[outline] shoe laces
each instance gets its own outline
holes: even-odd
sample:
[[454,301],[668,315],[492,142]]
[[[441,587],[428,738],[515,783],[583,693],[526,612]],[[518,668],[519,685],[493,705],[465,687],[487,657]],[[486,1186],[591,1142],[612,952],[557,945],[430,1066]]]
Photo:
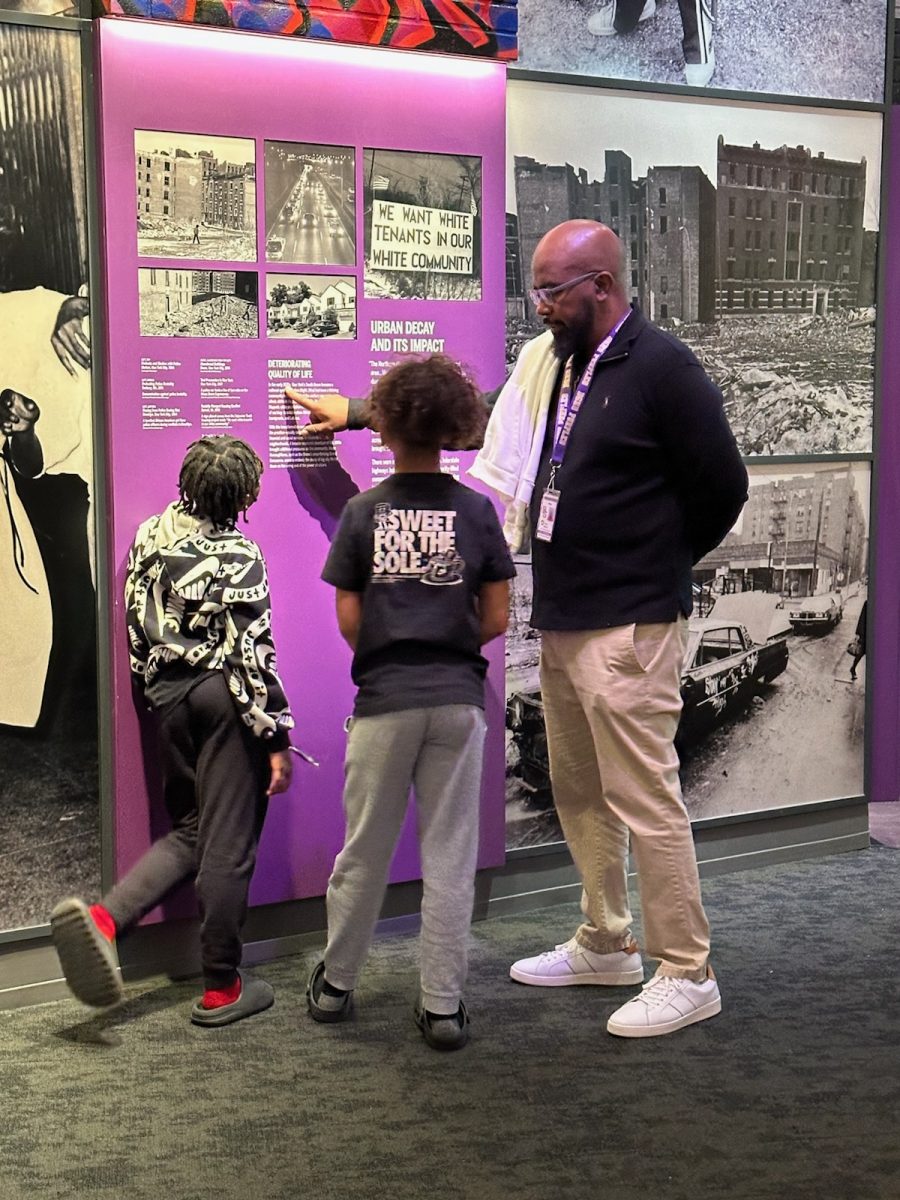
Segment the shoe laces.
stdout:
[[539,957],[539,961],[543,963],[550,964],[569,958],[580,949],[577,943],[573,939],[567,942],[559,944],[552,950],[542,953]]
[[680,990],[679,985],[681,981],[670,976],[656,975],[644,985],[641,992],[633,998],[633,1002],[642,1002],[649,1008],[658,1008],[667,1003],[673,992]]

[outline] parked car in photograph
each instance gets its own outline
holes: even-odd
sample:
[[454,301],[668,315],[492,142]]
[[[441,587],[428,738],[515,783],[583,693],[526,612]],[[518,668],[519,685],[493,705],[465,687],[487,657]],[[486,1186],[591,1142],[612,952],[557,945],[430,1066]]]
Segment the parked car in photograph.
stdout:
[[795,632],[819,634],[829,632],[839,623],[843,615],[843,605],[841,597],[833,592],[786,602],[788,609],[788,617],[792,628]]
[[687,648],[681,678],[683,709],[677,740],[679,747],[684,750],[698,737],[703,735],[727,716],[747,706],[763,684],[769,683],[783,673],[787,666],[789,654],[787,641],[784,634],[763,642],[755,642],[744,624],[732,619],[712,616],[690,620]]
[[283,256],[285,245],[285,239],[274,235],[268,238],[266,244],[266,258],[271,261],[280,260]]
[[321,314],[311,331],[313,337],[318,338],[327,336],[331,336],[338,333],[340,329],[339,321],[336,313],[332,310],[327,310]]
[[[733,617],[691,618],[681,678],[682,714],[676,741],[680,753],[684,754],[694,743],[727,718],[748,707],[760,690],[784,672],[788,664],[789,654],[785,628],[764,641],[754,641],[746,625]],[[512,693],[507,702],[506,725],[512,735],[518,755],[518,772],[526,788],[536,794],[549,791],[549,764],[540,691]]]

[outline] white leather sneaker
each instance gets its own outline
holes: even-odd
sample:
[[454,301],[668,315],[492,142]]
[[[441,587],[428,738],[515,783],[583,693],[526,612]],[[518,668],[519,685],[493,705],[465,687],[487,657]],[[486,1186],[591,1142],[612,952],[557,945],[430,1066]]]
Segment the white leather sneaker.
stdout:
[[610,1034],[623,1037],[645,1037],[660,1036],[674,1032],[690,1024],[712,1017],[721,1011],[721,997],[716,979],[710,970],[708,979],[699,982],[657,974],[643,987],[642,991],[613,1013],[608,1022],[607,1029]]
[[577,985],[621,986],[643,982],[643,967],[640,954],[635,950],[625,950],[602,954],[590,951],[580,946],[573,937],[570,941],[559,945],[553,950],[534,957],[515,962],[510,969],[510,977],[518,982],[535,986],[554,987]]
[[[588,31],[597,36],[612,36],[617,34],[614,24],[616,12],[616,5],[615,0],[610,0],[602,5],[600,9],[589,18],[587,24]],[[639,18],[639,23],[652,18],[656,11],[656,0],[646,0]]]

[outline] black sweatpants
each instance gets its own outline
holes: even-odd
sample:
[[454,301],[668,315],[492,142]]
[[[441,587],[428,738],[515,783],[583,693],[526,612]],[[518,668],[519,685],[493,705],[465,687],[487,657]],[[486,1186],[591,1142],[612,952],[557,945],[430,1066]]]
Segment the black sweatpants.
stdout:
[[257,848],[266,812],[270,767],[266,746],[241,722],[222,671],[213,671],[160,718],[160,738],[165,784],[164,797],[173,830],[157,841],[102,901],[122,933],[184,880],[194,877],[201,918],[201,955],[205,987],[219,989],[233,983],[242,955],[241,931],[246,914],[248,889],[255,865]]
[[[715,0],[678,0],[683,30],[682,46],[685,62],[696,64],[709,62],[711,43],[711,26],[715,18]],[[616,0],[616,12],[614,24],[617,33],[629,33],[637,27],[646,0]]]

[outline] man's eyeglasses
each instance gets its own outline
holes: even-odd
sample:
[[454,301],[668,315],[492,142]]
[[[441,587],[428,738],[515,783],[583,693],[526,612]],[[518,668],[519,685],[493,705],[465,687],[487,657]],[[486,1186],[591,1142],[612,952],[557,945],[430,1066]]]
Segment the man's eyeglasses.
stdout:
[[558,285],[531,289],[528,293],[529,299],[536,308],[543,304],[552,304],[556,297],[565,291],[580,283],[593,278],[602,273],[599,269],[583,274]]

